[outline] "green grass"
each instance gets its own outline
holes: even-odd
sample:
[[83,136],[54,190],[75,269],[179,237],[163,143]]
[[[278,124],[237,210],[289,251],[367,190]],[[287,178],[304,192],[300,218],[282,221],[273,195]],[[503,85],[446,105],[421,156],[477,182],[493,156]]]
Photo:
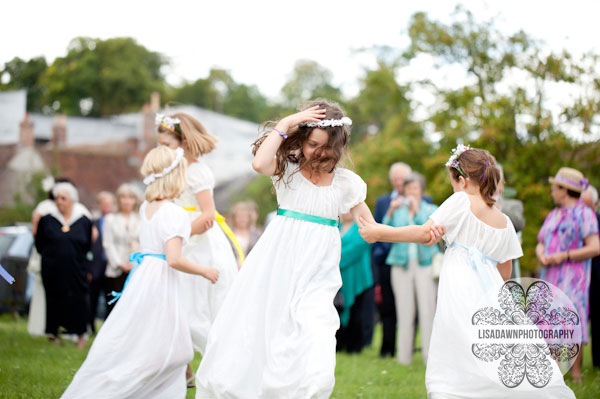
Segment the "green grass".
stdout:
[[[63,347],[59,347],[43,338],[32,338],[26,333],[26,319],[13,320],[10,315],[1,315],[0,320],[0,399],[48,399],[60,397],[86,356],[87,352],[78,350],[73,342],[65,340]],[[367,348],[359,355],[337,354],[336,385],[331,398],[342,399],[360,398],[371,399],[426,398],[425,369],[420,352],[417,352],[411,366],[401,366],[392,358],[381,359],[377,356],[380,339],[380,329],[377,329],[373,347]],[[577,398],[584,399],[598,398],[600,391],[600,369],[592,369],[589,344],[584,350],[583,384],[579,386],[573,384],[567,376],[567,382],[576,393]],[[188,389],[187,398],[194,399],[195,389]],[[194,370],[198,367],[200,356],[196,355],[193,364]]]

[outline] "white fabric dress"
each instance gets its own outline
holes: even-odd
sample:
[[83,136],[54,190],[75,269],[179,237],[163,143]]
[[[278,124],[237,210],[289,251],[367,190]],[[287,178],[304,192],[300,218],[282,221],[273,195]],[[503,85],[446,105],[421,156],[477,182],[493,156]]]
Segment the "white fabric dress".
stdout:
[[[237,262],[231,246],[225,234],[219,225],[215,222],[212,227],[203,234],[191,236],[189,242],[183,249],[184,256],[193,261],[203,265],[215,267],[219,272],[219,277],[217,283],[213,284],[203,277],[184,273],[180,273],[180,290],[182,301],[187,313],[188,322],[195,350],[203,354],[205,349],[209,331],[215,318],[238,271]],[[202,214],[195,194],[208,189],[212,196],[215,183],[214,175],[201,157],[195,162],[189,165],[187,171],[187,185],[185,191],[173,202],[182,207],[195,207],[197,211],[187,211],[190,223]]]
[[[180,272],[170,266],[162,259],[146,256],[130,277],[128,285],[96,337],[86,359],[62,397],[67,398],[141,398],[186,398],[185,370],[194,353],[187,323],[178,290]],[[186,243],[190,234],[190,223],[185,211],[172,203],[163,204],[148,221],[145,215],[146,202],[140,207],[140,244],[142,253],[165,254],[165,243],[172,238],[181,236]]]
[[[334,227],[277,215],[269,225],[248,256],[224,303],[211,331],[205,356],[196,375],[196,398],[241,399],[285,399],[328,398],[333,390],[336,349],[335,333],[339,326],[339,318],[332,301],[342,283],[339,268],[341,245],[339,230]],[[280,208],[337,220],[339,214],[344,213],[364,200],[366,196],[366,185],[359,176],[349,170],[337,168],[330,186],[315,186],[298,172],[292,175],[288,187],[281,182],[275,185]],[[289,164],[283,181],[296,169],[297,165]]]
[[472,319],[475,313],[485,305],[500,309],[497,297],[504,282],[493,259],[500,263],[521,257],[523,253],[511,220],[506,216],[507,226],[502,229],[491,227],[476,217],[471,211],[469,195],[464,192],[457,192],[448,198],[430,217],[435,222],[444,226],[446,230],[444,238],[448,246],[444,256],[438,291],[438,299],[426,370],[426,385],[429,399],[452,398],[505,398],[509,397],[528,398],[575,398],[572,392],[565,384],[561,373],[552,358],[553,378],[545,388],[532,388],[526,378],[520,387],[510,388],[503,385],[498,375],[498,365],[502,359],[489,362],[479,359],[472,353],[473,335]]

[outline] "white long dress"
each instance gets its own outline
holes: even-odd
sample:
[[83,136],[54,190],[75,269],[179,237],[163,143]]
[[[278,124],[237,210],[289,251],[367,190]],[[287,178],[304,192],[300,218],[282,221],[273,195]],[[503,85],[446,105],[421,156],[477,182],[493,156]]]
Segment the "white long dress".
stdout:
[[[130,277],[128,285],[96,337],[86,359],[62,397],[67,398],[112,398],[186,398],[185,370],[194,353],[187,323],[178,290],[180,272],[170,266],[162,259],[146,256]],[[172,203],[163,204],[148,221],[145,215],[146,202],[140,207],[140,244],[142,253],[165,254],[165,243],[172,238],[181,236],[186,243],[190,234],[190,223],[185,211]]]
[[[183,249],[184,256],[197,263],[217,268],[219,275],[217,283],[213,284],[208,280],[200,276],[183,273],[179,273],[180,281],[180,290],[182,301],[185,307],[193,343],[195,350],[203,354],[205,349],[209,331],[216,316],[237,274],[238,269],[236,259],[231,246],[225,234],[216,222],[204,234],[192,235],[188,243]],[[196,211],[187,211],[190,222],[194,220],[202,214],[196,196],[200,191],[209,190],[212,196],[215,183],[214,175],[201,157],[195,162],[190,164],[187,170],[187,185],[185,190],[179,198],[175,199],[175,204],[185,208],[195,207]]]
[[[329,398],[334,386],[336,331],[339,327],[339,319],[332,300],[342,284],[339,268],[341,245],[339,230],[334,227],[277,215],[269,225],[248,256],[225,301],[211,331],[206,352],[196,376],[197,398],[244,399]],[[288,187],[281,182],[275,185],[280,208],[337,220],[339,214],[344,213],[364,200],[366,196],[366,185],[359,176],[348,170],[337,168],[330,186],[315,186],[298,172],[292,175]],[[290,163],[284,181],[297,166]]]
[[430,217],[435,222],[445,226],[446,232],[444,239],[449,247],[444,255],[438,291],[437,311],[435,315],[426,372],[426,385],[429,399],[455,398],[575,398],[574,394],[565,384],[561,373],[554,361],[550,358],[550,365],[553,369],[552,380],[543,388],[533,388],[526,379],[519,387],[509,388],[502,383],[498,374],[498,366],[502,358],[487,362],[478,358],[472,352],[473,337],[472,317],[483,306],[492,306],[499,309],[498,293],[504,283],[493,260],[501,263],[521,257],[523,253],[511,220],[506,216],[507,226],[501,229],[488,226],[471,212],[469,195],[464,192],[457,192],[448,198]]

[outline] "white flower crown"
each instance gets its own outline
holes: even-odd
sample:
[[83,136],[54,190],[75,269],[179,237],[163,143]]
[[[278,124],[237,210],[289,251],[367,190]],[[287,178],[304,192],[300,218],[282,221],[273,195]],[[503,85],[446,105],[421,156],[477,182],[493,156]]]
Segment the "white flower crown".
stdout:
[[452,154],[449,158],[445,165],[447,167],[451,166],[455,167],[454,162],[462,153],[470,149],[471,149],[469,145],[458,144],[457,147],[452,150]]
[[161,125],[161,124],[168,128],[172,131],[175,131],[175,124],[178,124],[182,122],[177,118],[173,118],[157,113],[155,119],[155,124],[157,125]]
[[332,119],[322,120],[318,122],[304,122],[300,124],[300,126],[313,127],[333,127],[345,125],[352,126],[352,120],[348,117],[343,117],[340,119]]
[[184,150],[180,146],[175,150],[176,156],[171,165],[166,168],[160,173],[153,173],[145,177],[143,181],[144,185],[149,185],[157,179],[166,175],[175,169],[176,166],[180,163],[183,158],[184,154]]

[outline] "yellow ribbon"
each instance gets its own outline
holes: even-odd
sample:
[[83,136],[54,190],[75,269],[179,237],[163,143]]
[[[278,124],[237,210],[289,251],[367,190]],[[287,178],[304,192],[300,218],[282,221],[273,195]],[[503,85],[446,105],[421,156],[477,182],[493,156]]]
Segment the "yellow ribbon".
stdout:
[[[233,232],[226,222],[225,217],[221,215],[218,211],[215,211],[215,217],[218,224],[229,239],[230,239],[239,255],[240,263],[241,265],[245,261],[245,257],[242,249]],[[197,211],[198,208],[195,206],[183,206],[183,209],[187,211]]]

